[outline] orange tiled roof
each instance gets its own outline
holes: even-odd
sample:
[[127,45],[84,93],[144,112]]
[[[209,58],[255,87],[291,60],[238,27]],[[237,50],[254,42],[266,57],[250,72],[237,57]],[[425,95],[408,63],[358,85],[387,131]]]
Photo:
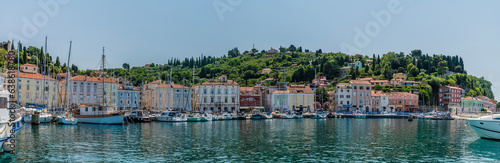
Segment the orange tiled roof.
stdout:
[[[39,73],[32,74],[34,73],[29,73],[19,72],[19,78],[23,78],[36,79],[45,80],[43,79],[47,80],[56,81],[56,79],[50,78],[46,75],[38,74]],[[16,69],[15,74],[17,74],[17,70]]]
[[102,77],[95,77],[80,75],[78,75],[73,77],[69,80],[74,81],[81,81],[98,82],[112,83],[116,83],[119,82],[115,79],[111,78],[107,77],[109,78],[104,78],[104,82]]
[[359,80],[351,80],[350,83],[357,84],[366,84],[370,85],[370,82],[369,81]]

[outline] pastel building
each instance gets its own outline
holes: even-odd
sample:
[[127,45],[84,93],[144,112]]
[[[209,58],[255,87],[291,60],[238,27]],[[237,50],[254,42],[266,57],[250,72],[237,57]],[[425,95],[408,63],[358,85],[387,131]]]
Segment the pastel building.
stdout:
[[139,88],[137,88],[131,85],[127,85],[119,84],[117,93],[118,95],[118,99],[117,106],[118,110],[128,110],[139,109],[140,105],[140,92]]
[[480,100],[482,99],[471,97],[465,97],[467,98],[462,98],[461,103],[462,103],[461,108],[461,110],[459,109],[458,113],[477,113],[484,109],[484,101]]
[[390,110],[389,105],[389,95],[386,94],[381,91],[372,91],[371,93],[372,105],[373,111],[378,112],[388,111]]
[[[19,74],[19,81],[17,81],[17,78],[14,78],[16,84],[19,84],[17,89],[18,93],[14,93],[15,98],[20,104],[25,106],[27,103],[31,103],[44,104],[48,108],[52,109],[58,107],[59,99],[59,81],[48,76],[37,73],[37,67],[35,70],[29,69],[26,71],[23,69],[30,66],[26,66],[22,65]],[[17,70],[16,73],[17,76]]]
[[372,87],[369,81],[353,80],[352,79],[349,83],[352,87],[352,104],[353,110],[360,111],[365,111],[367,112],[372,111],[371,106],[371,98],[370,94],[371,94]]
[[418,109],[418,95],[406,92],[392,92],[387,94],[389,97],[389,103],[390,111],[405,112],[412,112]]
[[[78,75],[69,79],[69,101],[71,105],[75,106],[85,104],[103,104],[107,106],[112,106],[117,107],[118,101],[118,85],[117,81],[113,78],[94,77],[90,76]],[[65,85],[65,81],[61,81],[64,85]]]
[[335,96],[335,102],[334,106],[336,109],[336,111],[351,111],[352,101],[352,97],[353,91],[352,86],[348,83],[340,83],[336,85]]

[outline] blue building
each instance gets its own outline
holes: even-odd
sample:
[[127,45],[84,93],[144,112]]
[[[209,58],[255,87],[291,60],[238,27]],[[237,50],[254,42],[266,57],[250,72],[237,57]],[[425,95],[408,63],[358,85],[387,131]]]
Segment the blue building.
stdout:
[[118,90],[118,94],[117,98],[118,103],[117,106],[119,110],[129,110],[138,109],[140,105],[140,91],[139,89],[134,87],[131,85],[125,85],[119,84]]

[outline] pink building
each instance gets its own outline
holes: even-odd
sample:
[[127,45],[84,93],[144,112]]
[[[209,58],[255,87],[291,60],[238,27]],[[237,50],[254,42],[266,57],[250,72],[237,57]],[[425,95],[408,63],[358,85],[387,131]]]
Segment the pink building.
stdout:
[[365,112],[371,111],[371,104],[370,100],[371,98],[370,94],[372,89],[372,87],[369,81],[353,80],[352,79],[349,83],[352,87],[352,94],[353,92],[352,101],[352,106],[353,110],[360,111],[367,111]]

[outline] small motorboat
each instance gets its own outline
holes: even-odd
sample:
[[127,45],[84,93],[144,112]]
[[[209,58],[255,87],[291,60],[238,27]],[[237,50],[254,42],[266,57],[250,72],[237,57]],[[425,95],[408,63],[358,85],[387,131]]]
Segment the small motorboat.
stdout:
[[187,122],[200,122],[201,119],[198,113],[191,113],[193,114],[189,114],[187,117]]
[[127,116],[135,122],[151,122],[150,116],[149,115],[147,111],[143,110],[135,110],[131,112],[129,112],[131,113]]
[[259,111],[261,110],[255,109],[251,111],[253,112],[252,113],[250,119],[258,120],[263,119],[265,119],[261,112]]

